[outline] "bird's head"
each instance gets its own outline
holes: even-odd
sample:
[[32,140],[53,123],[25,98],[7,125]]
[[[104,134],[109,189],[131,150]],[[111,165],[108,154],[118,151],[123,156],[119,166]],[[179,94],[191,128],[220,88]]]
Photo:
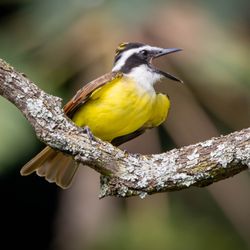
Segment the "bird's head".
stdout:
[[158,80],[163,77],[165,77],[179,82],[183,82],[176,77],[166,72],[162,71],[158,69],[153,66],[152,61],[155,58],[161,57],[161,56],[176,52],[181,51],[181,49],[175,48],[164,48],[156,47],[140,43],[121,43],[116,50],[114,65],[112,71],[119,71],[127,75],[137,76],[149,73],[152,75],[152,85]]

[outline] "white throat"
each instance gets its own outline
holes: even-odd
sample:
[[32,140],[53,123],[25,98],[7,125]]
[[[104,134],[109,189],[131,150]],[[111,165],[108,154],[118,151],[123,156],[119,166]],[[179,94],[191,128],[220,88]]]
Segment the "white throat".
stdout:
[[129,73],[125,74],[124,75],[135,80],[138,85],[146,90],[155,92],[153,87],[155,83],[159,81],[162,77],[162,75],[153,71],[151,68],[144,64],[143,64],[131,70]]

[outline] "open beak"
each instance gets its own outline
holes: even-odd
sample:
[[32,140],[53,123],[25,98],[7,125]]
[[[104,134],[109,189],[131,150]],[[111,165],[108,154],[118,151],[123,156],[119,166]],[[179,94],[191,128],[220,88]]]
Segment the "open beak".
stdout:
[[[164,55],[170,54],[173,53],[180,51],[182,51],[182,49],[176,48],[169,48],[163,49],[165,48],[159,48],[159,50],[155,50],[152,54],[151,60],[152,62],[152,59],[160,57]],[[165,77],[173,80],[176,81],[183,83],[183,81],[173,75],[170,74],[170,73],[162,71],[158,69],[155,69],[157,72],[161,74]]]

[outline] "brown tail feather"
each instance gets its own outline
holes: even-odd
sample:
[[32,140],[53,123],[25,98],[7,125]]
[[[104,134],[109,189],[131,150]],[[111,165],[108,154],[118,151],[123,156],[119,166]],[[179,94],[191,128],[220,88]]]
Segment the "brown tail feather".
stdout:
[[62,188],[68,188],[70,185],[78,167],[77,165],[70,156],[67,156],[50,148],[51,147],[46,147],[37,155],[26,164],[20,171],[21,175],[25,176],[30,174],[36,171],[37,175],[45,177],[46,180],[50,182],[54,182]]

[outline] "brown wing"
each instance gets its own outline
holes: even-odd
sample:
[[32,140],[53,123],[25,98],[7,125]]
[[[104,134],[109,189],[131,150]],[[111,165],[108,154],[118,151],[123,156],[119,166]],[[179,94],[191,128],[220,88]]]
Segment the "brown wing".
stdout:
[[[76,94],[64,107],[64,112],[70,117],[72,116],[78,107],[86,102],[94,91],[99,88],[103,86],[107,83],[111,81],[116,78],[121,78],[123,73],[119,72],[110,72],[92,81],[81,88]],[[114,146],[118,146],[126,142],[135,138],[143,133],[144,133],[147,128],[143,127],[129,134],[115,138],[111,142]]]
[[145,132],[146,128],[143,127],[129,134],[118,137],[115,138],[111,141],[112,145],[116,146],[116,147],[122,144],[135,138],[139,136]]
[[113,79],[122,77],[122,73],[118,72],[110,72],[90,82],[81,88],[76,94],[64,107],[64,112],[69,116],[71,116],[78,107],[87,101],[91,94],[97,89],[101,87],[107,83],[113,80]]

